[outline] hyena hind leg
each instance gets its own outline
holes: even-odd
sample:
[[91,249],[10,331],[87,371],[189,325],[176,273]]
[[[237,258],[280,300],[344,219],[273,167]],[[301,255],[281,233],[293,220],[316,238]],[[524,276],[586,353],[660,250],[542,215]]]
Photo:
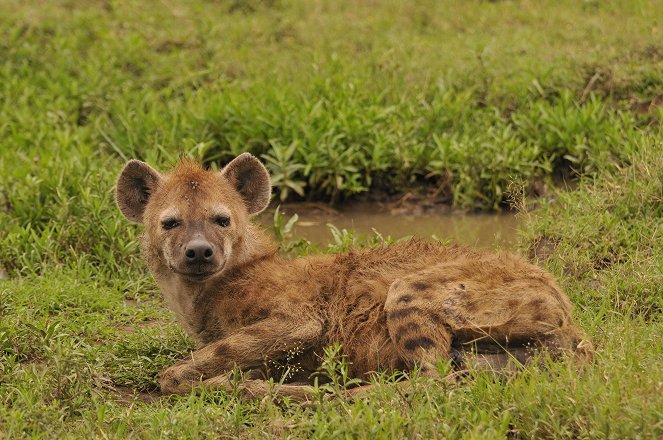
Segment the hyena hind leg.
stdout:
[[435,376],[435,366],[440,358],[445,359],[451,359],[451,349],[452,335],[446,325],[444,316],[436,311],[429,300],[413,288],[411,280],[400,279],[395,281],[389,289],[385,303],[385,310],[389,335],[398,352],[400,364],[406,369],[421,368],[421,374]]

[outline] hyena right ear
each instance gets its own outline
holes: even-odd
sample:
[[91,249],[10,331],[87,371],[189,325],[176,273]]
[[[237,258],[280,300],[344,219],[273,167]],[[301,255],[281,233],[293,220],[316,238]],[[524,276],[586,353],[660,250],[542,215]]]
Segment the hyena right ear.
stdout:
[[147,164],[137,160],[130,160],[124,167],[119,175],[116,187],[116,201],[120,210],[126,218],[134,222],[143,223],[143,214],[150,196],[154,191],[158,185],[161,179],[161,175]]

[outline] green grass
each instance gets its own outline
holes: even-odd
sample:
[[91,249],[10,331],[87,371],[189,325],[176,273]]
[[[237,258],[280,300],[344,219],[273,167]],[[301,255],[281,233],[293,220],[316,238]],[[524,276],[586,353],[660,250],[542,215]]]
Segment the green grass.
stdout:
[[[663,436],[663,328],[660,315],[663,308],[663,138],[660,126],[663,83],[662,3],[639,1],[323,2],[284,0],[33,2],[0,0],[0,264],[12,277],[0,282],[0,437],[57,438],[289,437],[589,438],[659,438]],[[241,401],[236,395],[218,392],[151,400],[158,386],[157,372],[188,352],[193,346],[165,309],[138,255],[139,228],[127,224],[113,204],[113,182],[124,160],[135,157],[166,168],[183,153],[216,167],[245,149],[263,157],[276,178],[278,198],[341,201],[365,191],[396,193],[423,187],[438,188],[441,196],[459,208],[497,210],[514,198],[525,218],[519,250],[553,271],[576,305],[576,317],[598,347],[595,363],[579,373],[563,363],[502,380],[480,375],[460,385],[443,386],[418,378],[408,394],[385,385],[362,401],[332,400],[312,409],[289,403]],[[284,218],[276,221],[285,249],[292,255],[320,252],[301,242],[290,242]],[[339,230],[325,252],[339,252],[351,245],[372,245]],[[554,189],[559,180],[577,180],[577,190],[566,192]]]

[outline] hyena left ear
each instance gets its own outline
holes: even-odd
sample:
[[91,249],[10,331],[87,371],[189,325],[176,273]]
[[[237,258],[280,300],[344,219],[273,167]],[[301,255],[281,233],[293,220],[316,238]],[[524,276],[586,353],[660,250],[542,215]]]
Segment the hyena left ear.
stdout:
[[250,215],[256,214],[262,211],[268,206],[271,195],[271,179],[268,171],[262,163],[255,157],[249,153],[243,153],[234,159],[221,170],[221,174],[231,183],[241,196],[245,204]]

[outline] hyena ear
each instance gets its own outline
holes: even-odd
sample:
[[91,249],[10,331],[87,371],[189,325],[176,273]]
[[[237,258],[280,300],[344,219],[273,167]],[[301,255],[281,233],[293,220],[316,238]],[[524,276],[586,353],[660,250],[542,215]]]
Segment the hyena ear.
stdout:
[[247,207],[248,213],[251,215],[256,214],[262,211],[268,206],[271,195],[271,179],[268,171],[262,163],[255,157],[248,153],[243,153],[235,158],[222,169],[221,173],[234,187],[238,191]]
[[143,223],[143,214],[149,198],[158,185],[161,179],[161,175],[147,164],[137,160],[130,160],[124,167],[119,175],[116,187],[116,201],[119,208],[125,217],[130,220],[139,223]]

